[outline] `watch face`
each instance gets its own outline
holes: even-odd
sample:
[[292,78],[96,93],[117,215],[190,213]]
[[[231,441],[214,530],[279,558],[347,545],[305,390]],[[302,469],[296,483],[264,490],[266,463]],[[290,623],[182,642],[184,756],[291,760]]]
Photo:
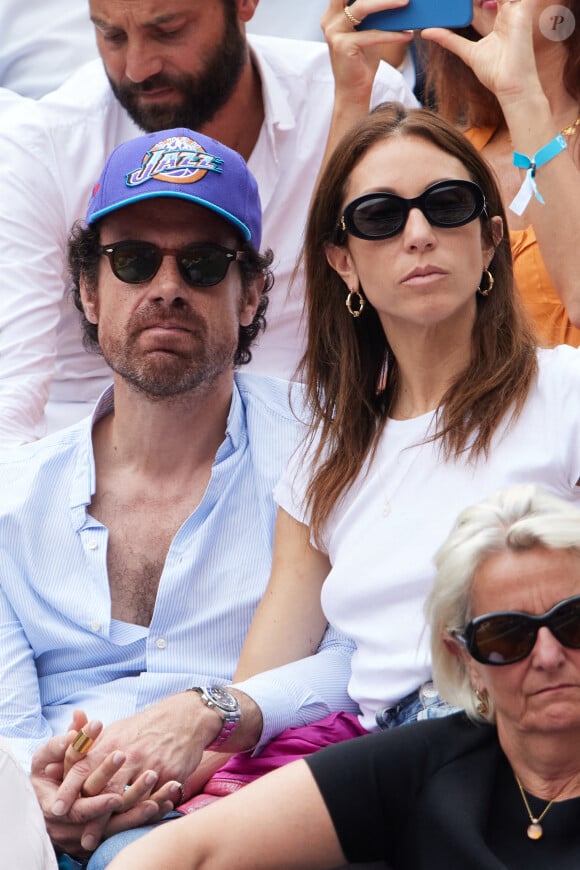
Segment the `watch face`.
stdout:
[[207,693],[214,702],[222,709],[229,712],[236,712],[239,708],[238,700],[228,691],[219,687],[207,688]]

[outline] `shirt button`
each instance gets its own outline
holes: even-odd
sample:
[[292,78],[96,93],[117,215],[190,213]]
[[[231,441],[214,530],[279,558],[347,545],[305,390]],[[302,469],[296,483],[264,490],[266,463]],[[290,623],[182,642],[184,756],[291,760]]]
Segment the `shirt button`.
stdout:
[[91,550],[96,550],[98,547],[98,543],[96,542],[98,541],[92,540],[88,543],[88,548]]
[[95,632],[99,632],[101,628],[101,624],[97,621],[93,621],[91,624],[91,630]]
[[156,641],[156,645],[158,649],[165,649],[167,645],[166,640],[162,638],[160,638]]

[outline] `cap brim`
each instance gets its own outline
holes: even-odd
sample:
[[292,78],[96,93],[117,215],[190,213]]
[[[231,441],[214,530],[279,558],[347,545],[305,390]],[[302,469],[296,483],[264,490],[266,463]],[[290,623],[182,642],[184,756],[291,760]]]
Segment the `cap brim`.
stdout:
[[87,224],[90,225],[109,214],[137,202],[155,198],[175,198],[188,201],[208,209],[222,217],[240,231],[246,241],[251,241],[251,232],[248,226],[226,210],[200,197],[177,191],[173,192],[172,191],[152,191],[135,195],[118,202],[92,213],[87,219]]

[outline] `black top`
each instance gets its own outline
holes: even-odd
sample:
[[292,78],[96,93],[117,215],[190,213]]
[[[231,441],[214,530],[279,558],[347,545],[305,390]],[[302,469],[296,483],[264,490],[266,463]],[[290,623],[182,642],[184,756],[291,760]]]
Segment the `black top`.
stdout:
[[[392,870],[522,870],[580,870],[580,798],[554,803],[541,823],[545,835],[535,842],[527,837],[529,818],[511,768],[499,745],[495,727],[471,723],[463,713],[420,722],[365,736],[323,749],[305,759],[316,780],[329,811],[344,852],[349,862],[386,860]],[[539,815],[548,802],[527,795],[532,813]]]

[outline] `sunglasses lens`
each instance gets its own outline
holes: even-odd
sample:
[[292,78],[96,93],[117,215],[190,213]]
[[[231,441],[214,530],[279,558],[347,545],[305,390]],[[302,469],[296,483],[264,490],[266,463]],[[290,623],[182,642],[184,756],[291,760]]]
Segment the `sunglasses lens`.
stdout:
[[113,270],[116,277],[127,283],[134,284],[143,283],[151,279],[155,274],[159,265],[159,255],[154,245],[131,243],[126,245],[122,244],[115,246],[111,260]]
[[196,245],[184,250],[179,259],[179,265],[185,279],[194,286],[212,286],[223,280],[227,272],[229,265],[233,258],[228,256],[227,252],[216,247]]
[[387,238],[399,232],[404,225],[406,214],[399,198],[384,193],[367,199],[355,206],[350,215],[353,228],[364,237],[380,239]]
[[551,617],[549,627],[556,638],[564,645],[571,648],[580,648],[580,600],[575,600],[563,605]]
[[481,662],[498,665],[512,663],[527,656],[532,650],[536,635],[536,626],[520,615],[496,615],[475,624],[470,646],[477,659]]
[[440,186],[426,195],[424,203],[425,214],[432,224],[442,227],[458,227],[468,222],[474,218],[480,205],[480,199],[476,195],[476,188],[454,184]]

